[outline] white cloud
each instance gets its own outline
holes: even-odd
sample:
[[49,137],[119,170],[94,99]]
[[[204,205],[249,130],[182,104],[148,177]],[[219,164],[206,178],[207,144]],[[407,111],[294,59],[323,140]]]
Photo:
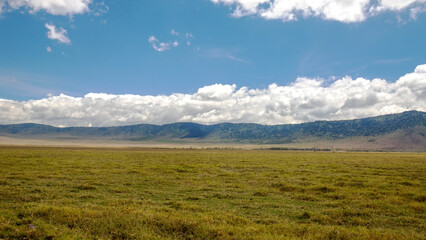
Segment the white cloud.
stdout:
[[266,124],[274,124],[295,123],[319,120],[336,120],[366,117],[412,110],[426,111],[426,64],[417,66],[414,72],[405,75],[395,82],[388,82],[382,79],[369,80],[364,78],[353,79],[349,77],[340,78],[330,85],[324,85],[323,79],[314,79],[301,77],[291,84],[286,86],[271,84],[267,89],[250,89],[246,87],[238,88],[234,85],[217,84],[203,87],[193,94],[182,94],[178,93],[167,96],[116,95],[101,93],[90,93],[82,97],[73,97],[65,95],[53,96],[37,100],[19,101],[0,99],[0,124],[31,122],[49,124],[57,126],[101,126],[124,125],[143,123],[161,124],[174,122],[187,121],[208,124],[223,122],[246,122]]
[[426,6],[420,6],[410,9],[410,18],[415,20],[417,19],[417,15],[421,13],[426,12]]
[[179,43],[177,41],[161,42],[154,36],[150,36],[148,39],[148,42],[152,44],[153,49],[159,52],[164,52],[162,51],[170,50],[172,46],[173,47],[178,47],[179,45]]
[[301,17],[320,17],[327,20],[333,20],[347,23],[364,21],[368,17],[386,11],[400,11],[409,8],[410,10],[418,8],[420,6],[425,6],[426,0],[339,0],[210,0],[217,4],[221,3],[226,5],[233,6],[233,16],[240,17],[250,15],[257,15],[266,19],[280,19],[284,21],[289,21],[296,20]]
[[148,39],[148,40],[150,43],[154,43],[158,41],[158,39],[154,36],[150,36]]
[[172,47],[177,47],[180,45],[179,41],[186,41],[186,45],[189,46],[191,45],[191,40],[193,39],[193,35],[191,33],[187,33],[180,35],[181,34],[173,29],[172,29],[170,33],[170,34],[174,36],[175,40],[170,40],[166,42],[160,42],[155,36],[151,36],[148,38],[148,42],[152,44],[153,49],[159,52],[161,52],[172,49]]
[[404,9],[417,3],[421,4],[422,3],[426,3],[426,0],[381,0],[379,6],[378,4],[377,9],[382,10],[400,11]]
[[48,46],[47,48],[46,46],[46,51],[50,53],[51,51],[52,53],[52,50],[50,46]]
[[58,29],[52,24],[50,24],[46,23],[45,26],[49,31],[48,31],[47,35],[49,39],[56,40],[60,42],[60,43],[71,44],[71,43],[70,39],[66,36],[67,32],[66,30],[62,28],[62,27]]
[[215,85],[206,86],[201,88],[193,95],[195,99],[204,100],[224,100],[232,95],[236,88],[236,85],[231,85],[213,84]]
[[16,10],[20,8],[26,8],[32,13],[38,12],[43,10],[50,14],[55,15],[67,15],[71,16],[75,14],[81,14],[89,11],[89,6],[92,2],[92,0],[0,0],[0,10],[6,6],[13,10]]

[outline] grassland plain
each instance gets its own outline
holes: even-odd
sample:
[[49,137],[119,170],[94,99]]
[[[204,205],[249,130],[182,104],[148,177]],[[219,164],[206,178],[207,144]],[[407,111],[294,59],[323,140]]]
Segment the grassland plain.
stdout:
[[384,153],[300,152],[245,150],[185,150],[163,149],[94,149],[72,148],[13,148],[1,147],[0,152],[0,239],[301,239],[425,239],[426,153]]

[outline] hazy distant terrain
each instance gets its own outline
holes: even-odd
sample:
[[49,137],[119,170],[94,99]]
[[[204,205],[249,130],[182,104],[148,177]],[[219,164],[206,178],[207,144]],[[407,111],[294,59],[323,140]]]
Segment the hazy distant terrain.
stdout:
[[32,144],[43,143],[42,145],[54,145],[62,143],[74,144],[125,145],[135,146],[142,144],[166,146],[177,145],[187,145],[202,146],[228,144],[232,146],[250,145],[275,147],[300,148],[324,148],[374,150],[405,150],[424,151],[426,147],[426,112],[410,111],[402,113],[361,119],[340,121],[321,121],[299,124],[275,125],[264,125],[245,123],[226,123],[211,125],[204,125],[193,123],[177,123],[162,125],[142,124],[138,125],[114,127],[76,127],[60,128],[44,125],[28,123],[29,124],[0,125],[0,144]]

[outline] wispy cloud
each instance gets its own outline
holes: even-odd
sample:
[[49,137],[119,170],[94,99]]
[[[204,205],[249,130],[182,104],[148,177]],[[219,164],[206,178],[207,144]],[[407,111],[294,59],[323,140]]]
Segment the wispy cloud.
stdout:
[[19,96],[25,96],[36,97],[47,96],[49,93],[54,94],[59,92],[48,87],[44,87],[41,85],[48,85],[48,83],[44,81],[41,81],[34,79],[34,76],[29,76],[25,74],[16,73],[10,74],[12,73],[6,73],[2,72],[0,75],[0,88],[4,91],[0,91],[3,94],[11,94]]
[[226,59],[238,62],[245,63],[251,63],[251,62],[244,59],[236,56],[233,51],[221,48],[215,48],[211,49],[207,49],[199,54],[205,57],[211,58]]
[[100,16],[105,15],[109,12],[109,8],[103,1],[101,2],[95,2],[91,12],[92,12],[94,16]]
[[413,60],[410,58],[398,58],[396,59],[379,59],[374,61],[374,64],[380,64],[384,65],[393,64],[398,64],[402,63]]
[[412,20],[416,20],[418,15],[422,13],[426,12],[426,6],[416,6],[418,7],[411,8],[410,11],[410,17]]
[[190,46],[192,42],[192,41],[194,38],[193,34],[189,33],[187,33],[185,34],[186,42],[187,46]]
[[57,27],[52,24],[45,23],[45,27],[48,29],[47,36],[49,39],[56,40],[61,43],[67,44],[71,44],[71,40],[65,35],[67,35],[67,31],[61,27],[61,28],[58,29]]
[[142,123],[150,123],[161,124],[175,122],[194,122],[208,124],[224,122],[246,122],[266,124],[275,124],[296,123],[319,120],[337,120],[358,118],[414,110],[426,111],[426,64],[417,66],[414,72],[404,75],[395,82],[391,82],[381,79],[372,79],[343,77],[326,86],[323,79],[313,78],[299,78],[289,85],[282,86],[273,83],[264,89],[250,89],[246,87],[239,88],[235,85],[217,84],[203,87],[191,94],[176,93],[168,96],[130,95],[117,95],[101,93],[90,93],[82,97],[73,97],[62,94],[58,96],[52,96],[37,100],[19,101],[0,99],[0,123],[5,124],[12,123],[33,122],[61,126],[101,126],[124,125]]
[[173,29],[170,32],[174,39],[163,42],[159,41],[158,38],[152,35],[148,38],[148,42],[152,45],[153,49],[159,52],[164,52],[164,51],[172,49],[172,47],[176,48],[176,47],[180,46],[180,41],[186,41],[186,45],[189,46],[191,45],[191,40],[193,39],[193,35],[190,33],[185,33],[183,36],[178,32]]
[[170,50],[172,46],[173,47],[177,47],[179,45],[178,42],[160,42],[155,36],[151,36],[148,38],[148,42],[152,44],[153,49],[159,52],[164,52],[162,51]]
[[173,35],[178,36],[179,36],[179,32],[176,32],[173,28],[170,33]]

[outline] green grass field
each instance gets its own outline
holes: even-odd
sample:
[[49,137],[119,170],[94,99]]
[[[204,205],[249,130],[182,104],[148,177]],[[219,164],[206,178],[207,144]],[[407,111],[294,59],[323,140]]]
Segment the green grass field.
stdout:
[[301,152],[238,150],[87,149],[67,148],[5,148],[0,148],[0,239],[302,239],[425,239],[426,227],[425,201],[426,197],[426,153],[363,153]]

